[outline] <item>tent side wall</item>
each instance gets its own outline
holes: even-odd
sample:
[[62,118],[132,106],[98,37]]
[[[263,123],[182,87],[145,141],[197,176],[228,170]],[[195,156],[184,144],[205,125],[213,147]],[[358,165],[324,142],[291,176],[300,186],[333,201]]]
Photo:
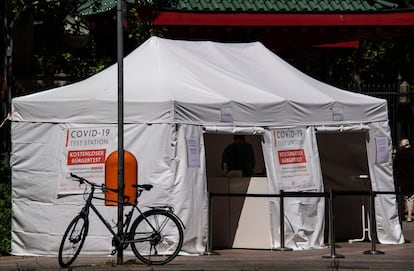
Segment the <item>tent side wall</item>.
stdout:
[[12,151],[11,155],[12,177],[12,196],[13,200],[12,207],[13,212],[12,223],[12,254],[19,255],[47,255],[58,249],[59,239],[59,231],[65,228],[62,221],[68,221],[69,217],[53,218],[56,213],[64,216],[69,215],[74,205],[61,206],[57,206],[54,199],[57,197],[57,180],[59,180],[59,172],[57,169],[60,158],[59,155],[60,128],[53,124],[19,123],[12,122]]
[[[324,220],[325,210],[323,197],[310,197],[296,198],[288,197],[284,199],[285,225],[285,234],[286,246],[295,249],[303,249],[320,248],[324,246],[324,239],[323,235],[324,229]],[[302,148],[307,157],[306,170],[311,177],[308,181],[312,182],[311,188],[303,189],[298,188],[292,185],[290,189],[283,186],[287,178],[281,175],[282,167],[276,168],[278,161],[276,145],[275,132],[279,128],[274,128],[265,132],[264,137],[264,141],[262,145],[265,159],[267,175],[269,180],[269,194],[279,194],[280,190],[289,191],[304,191],[323,192],[323,183],[319,163],[319,159],[314,129],[312,125],[308,127],[290,127],[294,129],[301,128],[304,132],[303,136],[304,140],[298,148]],[[281,246],[280,241],[280,198],[270,198],[270,211],[272,231],[273,247],[277,248]],[[286,168],[289,172],[289,169],[294,164],[286,166]],[[293,179],[300,179],[300,176]],[[290,146],[295,146],[295,143]]]
[[[67,155],[73,148],[69,150],[66,145],[67,132],[76,129],[112,129],[115,125],[89,124],[67,124],[12,122],[12,152],[11,156],[13,209],[12,226],[12,255],[57,255],[59,245],[64,231],[69,223],[80,210],[84,202],[83,195],[78,193],[70,194],[62,192],[70,181],[69,172],[73,167],[68,166]],[[133,153],[138,161],[138,183],[152,183],[155,187],[149,192],[143,193],[139,200],[141,206],[145,211],[146,205],[167,204],[173,206],[177,214],[184,222],[186,229],[183,251],[190,253],[200,253],[204,251],[207,233],[207,220],[206,191],[203,166],[188,169],[185,138],[201,136],[201,131],[192,127],[184,127],[176,132],[176,125],[125,125],[125,148]],[[107,230],[94,214],[91,214],[90,229],[82,254],[110,254],[113,249],[111,243],[112,238]],[[104,206],[103,201],[96,201],[97,208],[110,221],[117,221],[117,208],[112,206]],[[201,143],[200,148],[200,164],[204,166],[203,147]],[[75,149],[91,149],[91,146],[79,146]],[[109,147],[107,155],[112,151]]]
[[[67,131],[79,129],[113,128],[114,125],[92,124],[61,124],[14,122],[12,126],[13,149],[12,154],[13,196],[12,249],[13,255],[56,255],[62,234],[68,223],[79,211],[83,203],[83,195],[58,196],[63,183],[68,182],[66,141]],[[136,156],[138,163],[138,183],[152,183],[155,187],[150,193],[144,193],[140,201],[141,206],[171,203],[186,226],[184,251],[190,253],[200,253],[204,251],[207,240],[207,216],[208,204],[206,190],[205,148],[203,144],[202,127],[190,125],[144,125],[128,124],[125,128],[125,147]],[[324,208],[323,199],[300,199],[288,198],[285,203],[286,219],[290,227],[285,230],[287,246],[298,249],[323,247],[324,242]],[[381,163],[375,163],[377,147],[375,141],[379,138],[386,138],[390,149],[391,142],[387,122],[367,124],[369,131],[367,150],[373,189],[377,191],[389,191],[393,189],[391,160]],[[381,243],[400,243],[404,240],[399,226],[395,204],[395,195],[380,195],[376,200],[376,210],[378,237]],[[276,156],[274,128],[262,130],[264,139],[262,145],[266,166],[270,194],[277,194],[280,190],[280,178],[275,167]],[[109,254],[112,250],[111,237],[96,217],[92,216],[90,234],[83,250],[84,254]],[[312,157],[312,173],[316,191],[323,191],[322,177],[318,164],[318,153],[314,127],[310,125],[306,130],[306,137],[309,142],[307,151]],[[270,218],[272,231],[273,247],[279,247],[279,200],[270,199]],[[98,209],[108,216],[109,221],[116,221],[117,211],[115,207],[107,207],[98,202]],[[188,153],[189,142],[198,146],[196,158],[189,167]],[[360,129],[361,125],[352,126],[336,126],[331,129]]]
[[[369,123],[369,139],[367,143],[367,148],[368,160],[370,171],[372,189],[373,191],[394,192],[395,189],[393,176],[392,145],[389,125],[387,121],[382,122]],[[400,244],[405,242],[401,229],[396,202],[396,194],[378,194],[375,199],[375,209],[377,233],[378,241],[383,244]],[[387,159],[381,160],[381,153],[388,153]],[[384,143],[386,143],[386,149],[381,149],[384,147]]]

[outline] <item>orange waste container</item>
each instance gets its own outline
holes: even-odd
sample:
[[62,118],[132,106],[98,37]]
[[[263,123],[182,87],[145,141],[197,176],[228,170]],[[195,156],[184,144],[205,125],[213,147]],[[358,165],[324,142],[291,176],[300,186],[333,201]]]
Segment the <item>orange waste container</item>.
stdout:
[[[135,202],[137,194],[136,188],[132,187],[133,184],[137,184],[137,160],[131,152],[124,150],[124,203],[131,204]],[[112,189],[118,189],[118,151],[113,151],[108,157],[105,163],[105,186]],[[109,191],[105,191],[105,205],[110,206],[117,206],[118,194],[117,192]]]

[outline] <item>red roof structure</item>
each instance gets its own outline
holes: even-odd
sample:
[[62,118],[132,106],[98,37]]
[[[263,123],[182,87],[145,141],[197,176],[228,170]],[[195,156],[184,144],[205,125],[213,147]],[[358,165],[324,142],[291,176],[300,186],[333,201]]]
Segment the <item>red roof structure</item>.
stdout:
[[[183,0],[173,1],[175,5],[160,7],[152,25],[166,29],[165,37],[171,38],[194,39],[204,39],[220,41],[253,41],[260,40],[268,47],[278,50],[294,49],[312,47],[342,46],[347,47],[353,47],[361,40],[383,39],[389,37],[414,35],[414,10],[408,9],[398,9],[396,4],[384,1],[301,1],[297,0],[273,1],[253,1]],[[231,2],[232,6],[224,7],[223,2]],[[285,8],[280,8],[280,3],[285,3]],[[266,3],[260,6],[256,3]]]
[[[160,28],[165,29],[164,37],[191,40],[233,41],[237,42],[260,41],[270,48],[276,50],[294,50],[302,48],[334,46],[354,47],[359,41],[401,36],[414,35],[414,9],[401,8],[395,3],[384,0],[225,0],[153,0],[140,7],[145,15],[153,14],[153,25]],[[87,0],[79,9],[83,15],[93,14],[114,9],[117,0]],[[132,6],[136,0],[126,0]]]

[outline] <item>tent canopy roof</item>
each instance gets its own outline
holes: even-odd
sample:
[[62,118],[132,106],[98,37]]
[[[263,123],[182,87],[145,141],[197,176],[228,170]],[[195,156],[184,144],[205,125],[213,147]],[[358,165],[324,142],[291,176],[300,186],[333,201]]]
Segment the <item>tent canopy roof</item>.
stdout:
[[[387,120],[387,109],[385,100],[346,91],[327,85],[308,76],[288,64],[258,42],[246,43],[221,43],[205,41],[182,41],[152,37],[124,59],[124,114],[126,123],[188,123],[204,125],[222,125],[230,122],[234,125],[257,125],[262,126],[324,124],[337,123],[334,119],[334,115],[344,122],[366,122]],[[12,117],[15,121],[102,123],[117,123],[117,104],[118,98],[117,65],[115,64],[88,79],[69,85],[13,99],[13,108]],[[227,117],[223,119],[223,111]]]

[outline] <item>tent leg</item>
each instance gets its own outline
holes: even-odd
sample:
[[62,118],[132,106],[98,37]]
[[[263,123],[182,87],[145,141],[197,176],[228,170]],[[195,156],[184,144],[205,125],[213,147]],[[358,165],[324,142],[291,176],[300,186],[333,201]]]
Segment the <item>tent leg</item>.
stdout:
[[[362,237],[359,239],[351,239],[347,241],[350,243],[357,242],[361,242],[366,240],[366,235],[368,235],[368,239],[371,240],[370,229],[370,219],[368,214],[366,213],[364,204],[362,204],[361,207],[362,228]],[[366,220],[367,218],[368,222],[366,224]]]
[[284,232],[285,234],[284,227],[284,195],[283,190],[280,190],[280,231],[280,246],[279,248],[275,248],[274,250],[279,251],[291,251],[294,249],[287,247],[285,247],[285,239]]
[[338,254],[336,253],[335,248],[336,250],[335,236],[334,223],[333,204],[333,200],[334,194],[332,189],[330,190],[329,203],[329,224],[330,236],[330,240],[331,254],[321,256],[323,257],[321,258],[344,258],[344,255]]
[[206,251],[202,254],[205,255],[218,255],[219,253],[213,251],[212,248],[212,197],[211,192],[208,192],[208,237]]
[[370,225],[371,245],[371,250],[364,251],[364,254],[369,254],[373,255],[378,254],[383,254],[385,253],[376,249],[376,245],[377,239],[376,234],[374,231],[375,228],[376,230],[375,221],[375,196],[376,196],[373,191],[371,191],[370,196],[370,217],[371,217],[370,221]]

